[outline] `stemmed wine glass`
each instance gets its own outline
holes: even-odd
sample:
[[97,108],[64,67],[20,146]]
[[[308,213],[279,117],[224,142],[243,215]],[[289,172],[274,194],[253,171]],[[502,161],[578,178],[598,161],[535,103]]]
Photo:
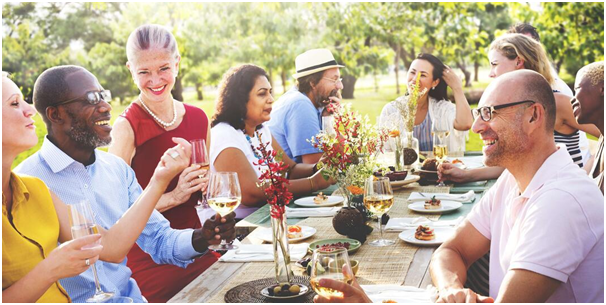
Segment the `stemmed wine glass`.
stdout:
[[[433,144],[433,153],[436,158],[441,162],[447,158],[448,152],[448,141],[449,131],[445,126],[441,126],[444,124],[435,124],[439,122],[435,122],[432,126]],[[444,182],[440,181],[438,185],[439,187],[445,186]]]
[[[92,209],[87,201],[81,201],[78,203],[69,205],[69,214],[72,236],[74,239],[94,234],[98,234],[99,232],[98,228],[94,220]],[[85,301],[89,303],[103,303],[113,298],[114,294],[113,292],[104,292],[101,288],[97,274],[96,263],[91,266],[93,273],[96,287],[95,294],[90,298]],[[101,243],[98,240],[93,246]]]
[[312,264],[310,278],[310,283],[314,291],[318,294],[324,297],[329,297],[334,296],[339,297],[343,296],[342,292],[329,288],[321,286],[319,282],[321,279],[326,278],[350,284],[353,282],[354,276],[346,249],[342,247],[331,247],[329,248],[325,248],[315,249],[310,264]]
[[[190,141],[192,148],[191,163],[199,165],[201,169],[205,169],[208,174],[209,166],[209,156],[205,140],[203,139],[195,139]],[[206,197],[202,191],[200,191],[198,203],[198,208],[206,203]],[[202,178],[206,175],[199,175],[198,178]]]
[[388,177],[372,177],[372,176],[365,180],[364,199],[364,205],[368,211],[377,216],[379,225],[380,239],[368,243],[373,246],[387,246],[395,244],[395,241],[391,240],[383,239],[382,232],[383,234],[382,215],[388,212],[394,204],[394,198],[389,179]]
[[[211,175],[208,186],[207,199],[208,206],[223,217],[236,209],[240,205],[241,199],[241,191],[237,174],[236,172],[216,172]],[[229,250],[236,249],[239,247],[229,244],[223,239],[220,245],[210,245],[209,248],[213,250]]]

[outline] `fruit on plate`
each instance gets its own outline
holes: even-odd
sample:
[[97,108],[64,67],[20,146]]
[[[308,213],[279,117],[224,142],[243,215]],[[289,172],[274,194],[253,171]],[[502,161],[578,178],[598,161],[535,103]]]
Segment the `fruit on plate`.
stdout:
[[425,209],[431,210],[440,209],[441,207],[441,200],[437,199],[436,198],[435,194],[431,199],[425,201],[424,206]]
[[289,225],[287,229],[288,229],[287,237],[290,239],[300,238],[303,236],[301,227],[297,225]]
[[271,296],[294,296],[299,294],[301,289],[299,285],[295,284],[289,285],[291,284],[279,284],[268,288],[268,294]]
[[435,239],[435,234],[433,229],[426,225],[420,225],[416,230],[414,237],[419,240],[431,240]]

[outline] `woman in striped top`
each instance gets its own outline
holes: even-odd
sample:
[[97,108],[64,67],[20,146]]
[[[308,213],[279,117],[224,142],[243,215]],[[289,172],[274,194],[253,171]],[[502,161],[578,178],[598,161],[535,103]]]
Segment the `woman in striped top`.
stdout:
[[[407,82],[410,91],[410,85],[414,84],[417,74],[420,74],[420,90],[427,89],[427,93],[419,97],[413,131],[413,136],[419,140],[419,151],[433,151],[432,132],[432,124],[438,120],[447,122],[445,126],[449,126],[451,135],[448,141],[450,151],[465,151],[465,140],[473,121],[471,110],[463,91],[461,81],[456,74],[436,57],[430,54],[421,53],[411,64],[408,71]],[[384,106],[379,120],[384,124],[394,122],[400,122],[398,129],[405,130],[396,105],[397,100],[391,102]],[[454,104],[447,99],[447,89],[449,85],[453,91],[455,102]]]

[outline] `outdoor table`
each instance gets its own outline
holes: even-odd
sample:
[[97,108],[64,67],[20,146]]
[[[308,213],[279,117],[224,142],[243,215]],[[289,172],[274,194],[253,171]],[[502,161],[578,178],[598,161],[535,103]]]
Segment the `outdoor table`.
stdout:
[[[396,241],[395,245],[384,247],[376,247],[366,244],[379,237],[379,233],[376,220],[372,224],[374,229],[360,249],[349,257],[360,261],[360,266],[356,278],[360,284],[393,284],[425,288],[432,283],[428,268],[431,257],[437,247],[419,246],[406,243],[398,238],[399,232],[384,232],[382,236]],[[432,220],[442,219],[447,220],[467,215],[475,203],[479,202],[484,193],[495,181],[489,181],[485,183],[474,183],[450,187],[420,186],[416,183],[394,190],[395,203],[389,213],[390,217],[413,217],[424,216]],[[185,303],[204,302],[224,302],[224,297],[227,291],[234,287],[246,282],[263,278],[274,277],[274,262],[227,263],[217,262],[172,298],[169,302],[181,302]],[[407,199],[411,192],[442,193],[466,192],[472,188],[476,193],[475,201],[465,203],[457,210],[447,214],[423,214],[412,211],[407,208]],[[303,242],[311,243],[315,241],[330,238],[344,238],[332,228],[332,217],[319,217],[317,218],[288,218],[288,224],[308,225],[318,230],[316,234]],[[236,224],[241,232],[253,231],[259,226],[270,227],[269,207],[266,205]],[[251,234],[244,239],[243,243],[259,244],[263,242]],[[302,275],[303,269],[293,266],[294,275]],[[297,208],[292,202],[289,207]]]

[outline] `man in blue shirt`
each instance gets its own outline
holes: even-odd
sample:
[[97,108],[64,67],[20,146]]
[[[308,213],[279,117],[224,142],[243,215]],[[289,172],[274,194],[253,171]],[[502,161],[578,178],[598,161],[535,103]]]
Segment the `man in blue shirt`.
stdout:
[[[108,145],[111,141],[109,120],[111,107],[107,102],[105,93],[95,76],[83,68],[75,66],[60,66],[45,71],[37,80],[34,89],[34,104],[47,126],[48,133],[40,150],[16,167],[15,172],[39,177],[65,203],[70,204],[85,200],[89,202],[96,215],[95,220],[100,227],[107,229],[113,226],[140,196],[143,191],[137,181],[133,170],[120,158],[94,148]],[[223,218],[207,220],[201,229],[176,230],[169,227],[169,222],[154,209],[136,243],[159,264],[171,264],[185,268],[196,257],[203,255],[207,250],[209,244],[218,244],[221,238],[232,239],[235,235],[233,213]],[[100,262],[96,264],[99,280],[103,290],[132,298],[136,303],[145,301],[124,260],[120,263]],[[95,292],[93,272],[89,269],[78,276],[59,280],[74,302],[83,302]],[[187,154],[174,150],[167,153],[172,159],[187,158]]]
[[319,133],[322,127],[322,116],[325,108],[329,103],[340,103],[340,95],[339,90],[344,89],[339,69],[342,65],[338,64],[329,49],[312,49],[298,56],[295,61],[296,72],[293,76],[297,81],[297,86],[292,88],[279,99],[268,123],[272,136],[276,139],[287,155],[297,163],[306,163],[310,164],[317,163],[322,155],[322,151],[315,148],[307,141]]

